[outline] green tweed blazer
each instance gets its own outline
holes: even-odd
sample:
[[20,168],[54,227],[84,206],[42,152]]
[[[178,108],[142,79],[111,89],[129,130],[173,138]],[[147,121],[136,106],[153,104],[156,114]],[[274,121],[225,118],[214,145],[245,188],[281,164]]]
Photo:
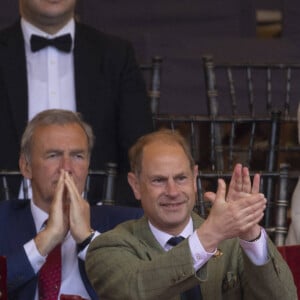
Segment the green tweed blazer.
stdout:
[[[98,236],[89,247],[86,259],[86,269],[88,276],[98,295],[101,300],[151,300],[180,300],[180,293],[197,284],[201,287],[202,296],[204,300],[234,300],[238,299],[261,300],[271,299],[276,300],[293,300],[297,299],[296,289],[291,272],[272,242],[268,239],[268,248],[269,260],[264,266],[253,265],[240,246],[238,239],[232,239],[225,241],[219,245],[219,255],[212,258],[201,268],[195,273],[187,239],[168,252],[164,251],[151,232],[146,217],[137,220],[129,221],[119,225],[114,229]],[[198,228],[204,220],[193,212],[192,216],[194,227]]]

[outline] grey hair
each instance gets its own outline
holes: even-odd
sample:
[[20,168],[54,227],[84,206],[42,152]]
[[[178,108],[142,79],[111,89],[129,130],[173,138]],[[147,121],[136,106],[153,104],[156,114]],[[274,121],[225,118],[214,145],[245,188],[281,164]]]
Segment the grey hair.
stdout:
[[89,157],[91,154],[94,144],[95,137],[94,136],[93,131],[90,125],[83,121],[81,114],[77,112],[73,112],[68,110],[58,109],[49,109],[41,112],[34,116],[28,123],[24,132],[22,136],[21,143],[21,147],[20,151],[25,157],[28,162],[30,162],[31,156],[32,138],[35,130],[39,127],[50,125],[64,125],[74,123],[78,124],[82,128],[85,133],[87,137],[88,143],[88,147]]

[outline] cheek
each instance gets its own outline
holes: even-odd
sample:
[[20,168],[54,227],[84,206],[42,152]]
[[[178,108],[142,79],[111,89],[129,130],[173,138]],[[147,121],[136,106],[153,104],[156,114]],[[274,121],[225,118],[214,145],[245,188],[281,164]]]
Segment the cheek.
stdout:
[[75,160],[70,159],[70,163],[69,166],[72,172],[78,176],[80,176],[87,175],[89,170],[89,164],[87,160],[79,160],[73,159]]
[[142,205],[149,208],[153,208],[157,206],[158,206],[160,195],[161,197],[162,192],[160,189],[148,187],[146,186],[141,189],[141,196],[142,194],[141,201]]
[[145,199],[145,194],[148,201],[149,201],[153,202],[157,200],[157,199],[161,193],[161,190],[157,188],[151,187],[153,186],[144,185],[140,187],[140,191],[142,198],[144,197]]
[[86,179],[88,175],[89,170],[87,166],[82,166],[75,168],[73,171],[73,176],[77,186],[80,187],[80,188],[85,186]]
[[148,217],[152,218],[153,215],[157,215],[157,212],[156,205],[153,200],[154,199],[148,198],[142,198],[141,200],[141,204],[143,208],[144,212]]
[[81,181],[86,179],[88,175],[89,171],[88,167],[86,166],[79,168],[75,174],[76,174]]
[[44,180],[50,183],[51,181],[56,179],[59,177],[60,173],[60,169],[58,165],[59,164],[52,164],[54,163],[49,164],[43,163],[39,163],[32,166],[32,178],[36,180]]

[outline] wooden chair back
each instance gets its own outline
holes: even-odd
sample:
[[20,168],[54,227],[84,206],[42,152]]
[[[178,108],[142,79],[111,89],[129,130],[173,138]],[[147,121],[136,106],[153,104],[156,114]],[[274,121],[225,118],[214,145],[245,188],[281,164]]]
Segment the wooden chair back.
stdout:
[[[87,178],[84,192],[83,197],[89,201],[93,200],[93,204],[95,199],[96,197],[98,202],[102,202],[103,204],[114,205],[115,203],[116,177],[117,179],[117,164],[113,163],[106,163],[106,169],[96,170],[90,170]],[[30,198],[29,182],[23,178],[21,173],[18,171],[14,171],[0,170],[0,201],[11,200],[9,199],[16,198],[26,199]]]

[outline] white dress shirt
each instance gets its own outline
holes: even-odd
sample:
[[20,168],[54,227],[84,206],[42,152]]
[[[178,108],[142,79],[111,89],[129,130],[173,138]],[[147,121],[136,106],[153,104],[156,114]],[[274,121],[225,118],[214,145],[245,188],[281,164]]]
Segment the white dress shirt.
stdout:
[[[198,237],[197,232],[193,230],[193,225],[192,218],[190,218],[189,222],[182,232],[178,235],[188,239],[190,249],[193,260],[193,266],[195,271],[199,270],[212,256],[216,253],[217,249],[212,253],[206,252]],[[243,249],[252,262],[257,265],[262,265],[266,263],[268,259],[267,250],[267,236],[265,230],[261,228],[262,233],[259,239],[254,242],[248,242],[240,239],[240,244]],[[158,229],[154,226],[148,221],[150,229],[160,245],[166,251],[170,250],[173,247],[166,242],[173,236],[169,234]]]
[[73,51],[67,53],[60,51],[53,47],[46,47],[36,52],[32,52],[30,46],[30,39],[32,34],[40,35],[46,38],[54,38],[60,35],[70,33],[73,40],[72,51],[74,47],[74,43],[75,23],[73,19],[68,22],[65,27],[54,35],[50,35],[37,28],[22,18],[21,23],[25,44],[25,49],[27,68],[28,92],[28,114],[29,120],[36,114],[41,111],[46,109],[55,108],[68,109],[74,111],[76,110],[75,91],[74,74]]
[[[77,255],[76,243],[69,231],[62,244],[62,270],[61,285],[59,294],[66,294],[79,295],[85,299],[91,299],[82,281],[80,274],[78,262],[78,258],[84,260],[85,260],[87,250],[88,246]],[[35,272],[37,274],[46,260],[46,257],[42,256],[39,252],[33,239],[23,245],[28,258]],[[31,199],[31,210],[35,224],[37,232],[43,229],[45,222],[48,218],[48,214],[35,205]],[[37,287],[35,296],[34,300],[38,300],[38,287]],[[96,232],[93,239],[101,233]]]

